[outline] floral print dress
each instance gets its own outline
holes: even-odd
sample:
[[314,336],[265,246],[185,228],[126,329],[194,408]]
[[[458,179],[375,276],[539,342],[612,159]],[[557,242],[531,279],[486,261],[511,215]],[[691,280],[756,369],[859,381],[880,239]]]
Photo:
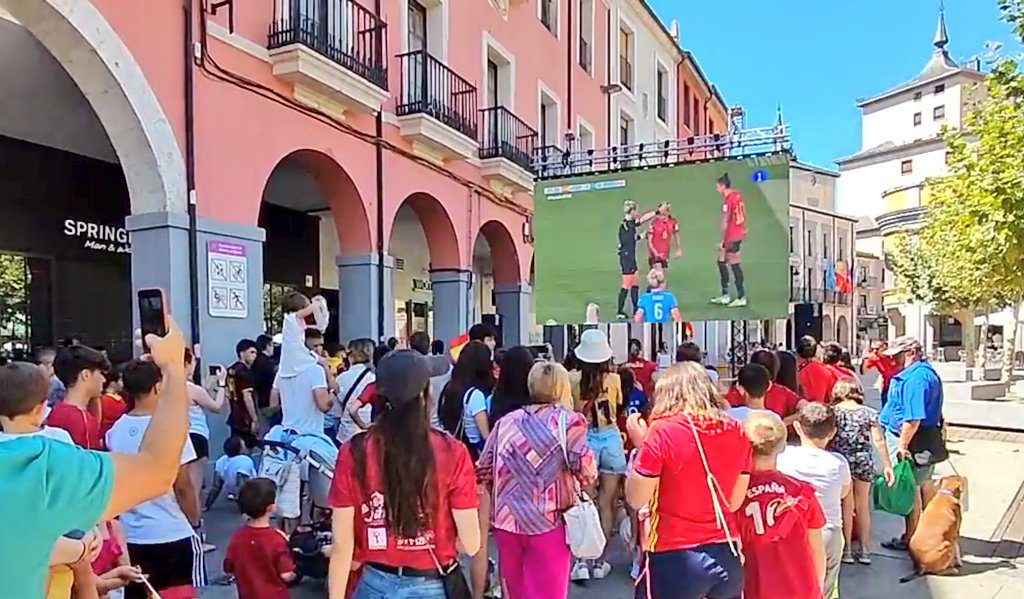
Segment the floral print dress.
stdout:
[[878,412],[872,408],[862,405],[855,408],[846,408],[836,407],[835,411],[837,422],[837,432],[832,442],[831,450],[845,457],[849,463],[853,479],[871,483],[875,477],[875,471],[873,457],[874,452],[871,435],[871,425],[878,422]]

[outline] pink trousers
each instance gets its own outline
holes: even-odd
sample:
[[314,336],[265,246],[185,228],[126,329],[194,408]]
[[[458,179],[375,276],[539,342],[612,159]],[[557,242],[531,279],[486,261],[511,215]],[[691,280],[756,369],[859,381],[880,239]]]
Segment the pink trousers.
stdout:
[[499,573],[509,594],[506,599],[567,599],[572,556],[565,540],[565,529],[563,524],[559,524],[556,528],[549,532],[537,535],[517,534],[495,529],[492,531],[498,548],[499,560]]

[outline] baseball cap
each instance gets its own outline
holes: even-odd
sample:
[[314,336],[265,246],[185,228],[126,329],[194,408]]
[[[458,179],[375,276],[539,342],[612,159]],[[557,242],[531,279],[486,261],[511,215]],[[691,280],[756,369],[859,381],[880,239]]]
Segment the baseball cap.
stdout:
[[409,349],[403,349],[390,352],[382,358],[376,368],[376,394],[384,398],[393,406],[397,406],[419,398],[430,382],[430,370],[426,360],[419,352]]
[[915,336],[904,335],[895,339],[883,353],[885,356],[893,356],[911,350],[915,350],[919,351],[923,348],[920,342]]

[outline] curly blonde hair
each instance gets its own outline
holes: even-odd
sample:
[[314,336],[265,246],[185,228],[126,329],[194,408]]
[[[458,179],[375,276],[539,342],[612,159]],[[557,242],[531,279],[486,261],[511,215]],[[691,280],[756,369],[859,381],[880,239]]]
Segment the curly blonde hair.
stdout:
[[549,361],[539,361],[533,365],[528,375],[527,386],[532,399],[535,403],[560,405],[571,410],[573,405],[571,385],[568,372],[560,363]]
[[656,418],[683,413],[691,416],[721,418],[726,416],[728,407],[717,386],[713,383],[704,367],[696,362],[683,362],[671,366],[657,380],[654,395],[654,402],[651,417]]

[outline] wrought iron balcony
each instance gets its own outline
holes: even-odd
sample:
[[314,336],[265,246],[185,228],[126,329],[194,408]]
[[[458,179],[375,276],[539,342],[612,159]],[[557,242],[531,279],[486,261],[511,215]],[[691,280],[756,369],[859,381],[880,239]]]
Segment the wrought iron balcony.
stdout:
[[475,141],[478,134],[478,123],[477,88],[471,84],[425,50],[419,50],[399,55],[402,73],[401,82],[401,91],[396,108],[398,117],[416,114],[426,114]]
[[387,89],[387,63],[384,48],[386,37],[386,24],[372,12],[353,0],[275,0],[275,15],[269,31],[268,48],[272,51],[298,44],[306,47],[383,90]]
[[537,141],[537,132],[506,108],[501,106],[480,109],[480,159],[503,158],[510,161],[526,171],[533,173],[532,160]]

